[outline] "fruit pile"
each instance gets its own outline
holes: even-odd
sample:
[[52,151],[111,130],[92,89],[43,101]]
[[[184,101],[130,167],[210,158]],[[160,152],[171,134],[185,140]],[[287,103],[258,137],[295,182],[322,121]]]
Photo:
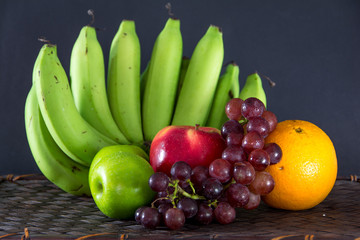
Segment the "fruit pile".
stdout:
[[197,44],[191,58],[183,57],[183,45],[179,19],[169,18],[164,27],[156,39],[148,65],[142,73],[140,66],[141,59],[140,42],[135,29],[135,21],[123,20],[113,39],[109,53],[108,70],[106,75],[103,53],[101,46],[97,39],[95,28],[90,25],[84,26],[74,44],[70,60],[70,81],[57,55],[58,47],[50,42],[43,45],[35,62],[33,72],[33,85],[29,92],[25,106],[25,123],[28,142],[34,158],[41,172],[52,182],[65,191],[75,195],[91,195],[88,180],[89,168],[97,152],[104,147],[119,144],[132,144],[147,150],[157,132],[169,125],[199,125],[220,128],[224,121],[225,115],[223,110],[227,101],[242,94],[251,96],[254,92],[266,101],[259,76],[255,73],[249,76],[248,81],[251,86],[245,87],[243,91],[239,92],[239,67],[234,63],[229,63],[221,76],[224,54],[223,35],[219,27],[211,25]]
[[258,98],[249,98],[244,101],[239,98],[234,98],[227,103],[225,110],[229,120],[223,124],[221,134],[227,145],[223,151],[221,158],[213,159],[209,166],[199,165],[193,168],[184,161],[178,161],[173,164],[170,170],[170,178],[166,173],[158,171],[149,178],[149,187],[158,194],[151,207],[139,207],[135,213],[135,220],[147,228],[155,228],[163,223],[170,229],[180,229],[184,224],[186,219],[192,219],[201,224],[210,224],[214,219],[221,224],[227,224],[233,222],[236,216],[235,208],[254,209],[258,207],[262,196],[269,194],[273,189],[275,184],[274,180],[268,172],[264,171],[271,164],[276,164],[281,160],[282,154],[281,148],[275,143],[264,144],[265,138],[276,128],[277,119],[274,113],[265,110],[264,104]]

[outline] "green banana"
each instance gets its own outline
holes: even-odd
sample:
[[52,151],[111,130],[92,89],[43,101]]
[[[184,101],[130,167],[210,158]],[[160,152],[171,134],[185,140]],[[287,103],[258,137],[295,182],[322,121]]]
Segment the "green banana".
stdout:
[[225,72],[220,78],[216,90],[209,116],[207,121],[206,126],[212,127],[220,129],[224,122],[224,114],[226,118],[225,107],[227,103],[232,96],[229,94],[231,90],[231,86],[232,86],[234,82],[239,80],[239,67],[234,63],[230,63],[226,68]]
[[140,45],[138,37],[135,30],[135,21],[123,20],[120,25],[119,29],[114,38],[111,45],[109,57],[108,78],[107,88],[110,107],[111,111],[118,126],[123,133],[132,143],[143,143],[143,138],[141,116],[140,87]]
[[262,81],[258,73],[253,73],[247,77],[244,87],[241,90],[239,96],[242,100],[246,100],[248,98],[253,97],[257,98],[263,102],[266,108],[267,103],[266,99],[266,95],[262,85]]
[[187,70],[190,62],[190,58],[189,58],[185,56],[182,59],[180,71],[178,84],[177,93],[177,97],[179,96],[180,92],[181,89],[184,81]]
[[69,85],[68,79],[64,70],[57,56],[57,49],[56,45],[49,44],[45,44],[41,49],[35,63],[33,71],[33,84],[36,90],[36,94],[40,109],[46,125],[51,135],[59,147],[71,158],[75,161],[86,166],[90,166],[92,160],[95,155],[102,147],[110,145],[116,145],[115,141],[105,136],[99,132],[83,119],[77,110]]
[[240,90],[239,79],[234,79],[234,81],[232,83],[231,88],[229,94],[230,97],[233,98],[239,98]]
[[28,94],[25,105],[25,125],[28,142],[33,156],[37,165],[46,178],[64,191],[74,195],[83,196],[81,195],[91,196],[88,179],[89,168],[77,163],[70,158],[60,149],[51,136],[41,115],[35,90],[32,87]]
[[170,125],[174,108],[182,58],[182,50],[183,46],[181,33],[180,30],[180,20],[171,18],[169,18],[164,28],[158,36],[155,42],[151,58],[150,63],[143,100],[142,110],[143,124],[143,128],[145,140],[150,141],[155,137],[156,133],[166,126]]
[[81,30],[72,50],[70,62],[70,70],[71,88],[75,104],[81,116],[89,123],[100,132],[110,138],[119,143],[124,144],[130,143],[119,129],[112,116],[109,105],[106,93],[105,80],[105,71],[103,53],[100,44],[97,39],[95,28],[88,26],[84,26]]
[[143,72],[141,73],[140,78],[140,95],[141,101],[142,103],[144,93],[147,80],[147,78],[150,62],[149,62]]
[[204,125],[208,117],[214,96],[222,65],[224,56],[224,51],[222,33],[218,27],[214,26],[210,26],[206,33],[198,43],[191,58],[175,109],[172,125],[193,125],[197,124]]

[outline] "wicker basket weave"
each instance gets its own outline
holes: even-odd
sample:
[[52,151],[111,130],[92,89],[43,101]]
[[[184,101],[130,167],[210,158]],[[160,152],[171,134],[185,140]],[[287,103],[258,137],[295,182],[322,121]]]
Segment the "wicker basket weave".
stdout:
[[91,198],[76,197],[62,191],[43,177],[37,175],[13,178],[13,176],[1,179],[0,188],[1,195],[0,202],[0,238],[31,239],[135,239],[227,239],[304,239],[308,240],[317,239],[360,239],[360,206],[359,202],[360,192],[360,184],[356,176],[351,176],[351,181],[339,178],[329,196],[320,204],[313,209],[297,212],[274,209],[261,204],[258,209],[249,211],[240,209],[237,212],[237,217],[234,223],[226,225],[222,225],[215,223],[205,226],[188,223],[179,231],[172,231],[165,228],[159,228],[155,230],[148,230],[132,221],[121,221],[108,218],[100,212]]

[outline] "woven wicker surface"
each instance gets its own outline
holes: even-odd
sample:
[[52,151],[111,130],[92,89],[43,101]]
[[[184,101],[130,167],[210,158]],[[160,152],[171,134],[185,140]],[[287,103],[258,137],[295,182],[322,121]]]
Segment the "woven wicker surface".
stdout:
[[[30,236],[33,239],[41,238],[46,239],[56,238],[107,239],[111,238],[120,239],[260,239],[360,239],[360,206],[359,202],[360,190],[360,183],[342,180],[338,180],[334,188],[326,200],[313,209],[295,212],[273,209],[261,204],[258,209],[249,211],[239,209],[236,220],[233,224],[223,225],[215,223],[205,226],[188,223],[179,231],[173,231],[162,228],[155,230],[147,230],[132,221],[122,221],[111,219],[103,215],[97,208],[92,199],[73,196],[62,191],[46,180],[18,180],[14,181],[3,181],[0,185],[1,198],[0,203],[0,237],[5,236],[18,239]],[[90,234],[100,234],[96,236],[87,236]],[[24,233],[25,227],[28,232]]]

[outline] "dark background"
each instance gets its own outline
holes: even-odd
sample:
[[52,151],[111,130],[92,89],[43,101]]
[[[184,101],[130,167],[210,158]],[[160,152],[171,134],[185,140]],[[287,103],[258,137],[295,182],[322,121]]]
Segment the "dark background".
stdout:
[[[358,139],[360,124],[360,1],[348,0],[259,1],[242,1],[237,0],[215,1],[175,0],[171,2],[175,16],[180,18],[184,44],[184,55],[190,56],[197,42],[203,35],[211,23],[221,27],[224,34],[225,56],[224,63],[234,60],[240,67],[240,85],[243,86],[247,75],[255,71],[268,76],[277,84],[271,89],[264,78],[263,83],[268,99],[268,108],[277,114],[279,120],[294,119],[307,120],[317,125],[325,131],[333,141],[337,154],[339,166],[338,175],[360,174],[359,143]],[[143,68],[149,59],[155,38],[163,27],[168,17],[167,11],[164,6],[169,1],[124,1],[120,0],[108,1],[100,1],[0,0],[0,109],[2,109],[0,131],[0,174],[17,174],[39,172],[28,146],[25,133],[23,113],[26,95],[31,86],[33,64],[42,45],[36,38],[44,36],[58,45],[58,56],[68,73],[71,49],[82,26],[88,24],[90,19],[86,11],[91,8],[95,11],[96,19],[95,26],[107,29],[98,33],[98,38],[103,48],[106,63],[111,42],[122,19],[135,19],[138,35],[141,43]]]

